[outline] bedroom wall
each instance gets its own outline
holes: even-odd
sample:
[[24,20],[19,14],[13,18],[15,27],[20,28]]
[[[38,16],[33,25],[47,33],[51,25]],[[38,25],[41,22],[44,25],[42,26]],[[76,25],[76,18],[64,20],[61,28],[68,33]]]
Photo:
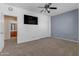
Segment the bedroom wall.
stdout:
[[78,7],[78,42],[79,40],[79,5]]
[[[36,13],[32,12],[19,8],[14,7],[10,5],[2,4],[0,4],[0,10],[2,14],[2,15],[6,15],[15,16],[17,17],[17,23],[18,29],[17,28],[18,32],[17,42],[20,43],[21,43],[29,41],[35,40],[46,37],[50,37],[50,29],[51,31],[50,27],[51,29],[50,24],[50,17],[42,14],[40,13]],[[32,25],[24,24],[24,14],[33,16],[37,16],[38,18],[38,25]],[[8,7],[12,7],[13,9],[13,11],[9,11],[8,8]],[[2,20],[4,20],[3,18]],[[2,42],[1,44],[3,44]]]
[[58,37],[67,39],[73,41],[77,41],[78,39],[78,9],[75,9],[77,10],[73,10],[62,14],[60,14],[56,16],[52,16],[51,18],[51,22],[52,26],[51,24],[51,29],[52,35],[51,33],[52,37]]

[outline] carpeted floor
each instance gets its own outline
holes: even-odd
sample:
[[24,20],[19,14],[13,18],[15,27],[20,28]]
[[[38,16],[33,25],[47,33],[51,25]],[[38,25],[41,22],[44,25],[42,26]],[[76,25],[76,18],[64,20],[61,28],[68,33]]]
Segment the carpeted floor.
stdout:
[[5,47],[1,53],[0,54],[2,56],[75,56],[79,55],[78,53],[79,51],[78,52],[79,48],[79,44],[77,43],[72,42],[59,39],[53,38],[44,38],[42,39],[41,39],[33,41],[20,44],[16,44],[16,42],[14,42],[11,40],[6,40],[5,43]]

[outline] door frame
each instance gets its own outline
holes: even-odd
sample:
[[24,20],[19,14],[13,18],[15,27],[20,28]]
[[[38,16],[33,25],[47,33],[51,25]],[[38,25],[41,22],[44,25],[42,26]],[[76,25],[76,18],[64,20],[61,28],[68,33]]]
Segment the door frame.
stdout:
[[1,48],[0,49],[0,53],[4,48],[5,46],[4,39],[5,41],[4,36],[5,32],[4,31],[4,17],[5,15],[9,16],[13,16],[17,18],[17,40],[16,44],[18,44],[18,16],[17,15],[13,15],[11,14],[5,13],[1,11],[0,13],[1,19],[1,20],[3,27],[2,26],[3,30],[3,33],[2,31],[3,36],[2,41],[3,43]]
[[[17,29],[17,36],[16,45],[18,42],[18,22],[17,24],[18,20],[17,16],[5,14],[2,14],[2,16],[3,24],[4,24],[5,19],[4,18],[5,16],[9,16],[16,17]],[[4,34],[2,35],[5,35],[5,31],[4,33],[5,30],[3,30]],[[2,28],[5,29],[5,26],[3,25],[4,27]],[[10,34],[9,35],[10,37]],[[4,40],[5,42],[5,39]],[[5,43],[4,42],[4,44],[5,44]],[[4,46],[5,48],[5,45]]]
[[[13,30],[17,32],[17,23],[16,23],[17,21],[14,23],[9,23],[10,27],[12,24],[16,24],[16,26],[16,30]],[[11,40],[12,36],[11,38],[11,32],[10,34],[11,30],[9,30],[9,37]],[[17,36],[16,37],[17,39]],[[16,41],[17,41],[17,40],[16,39]]]

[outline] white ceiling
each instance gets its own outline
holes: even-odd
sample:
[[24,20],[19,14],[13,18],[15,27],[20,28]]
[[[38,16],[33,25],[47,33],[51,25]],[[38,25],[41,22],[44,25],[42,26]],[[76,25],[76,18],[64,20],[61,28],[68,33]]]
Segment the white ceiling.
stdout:
[[[44,13],[44,14],[52,16],[60,14],[71,10],[77,9],[77,5],[79,4],[75,3],[52,3],[51,7],[52,6],[57,7],[57,10],[49,10],[52,12],[50,14],[46,13]],[[41,9],[37,8],[40,7],[41,7],[45,5],[45,3],[6,3],[13,6],[22,8],[26,10],[28,10],[34,12],[40,13]]]

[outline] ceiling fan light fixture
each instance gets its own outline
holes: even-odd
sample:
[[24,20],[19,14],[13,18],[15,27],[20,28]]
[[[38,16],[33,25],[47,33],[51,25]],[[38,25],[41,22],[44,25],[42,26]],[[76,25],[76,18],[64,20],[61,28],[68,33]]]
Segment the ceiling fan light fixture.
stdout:
[[44,4],[46,5],[40,8],[42,9],[41,12],[45,12],[50,13],[50,9],[57,9],[57,7],[49,7],[53,4],[51,3],[46,3],[48,4]]

